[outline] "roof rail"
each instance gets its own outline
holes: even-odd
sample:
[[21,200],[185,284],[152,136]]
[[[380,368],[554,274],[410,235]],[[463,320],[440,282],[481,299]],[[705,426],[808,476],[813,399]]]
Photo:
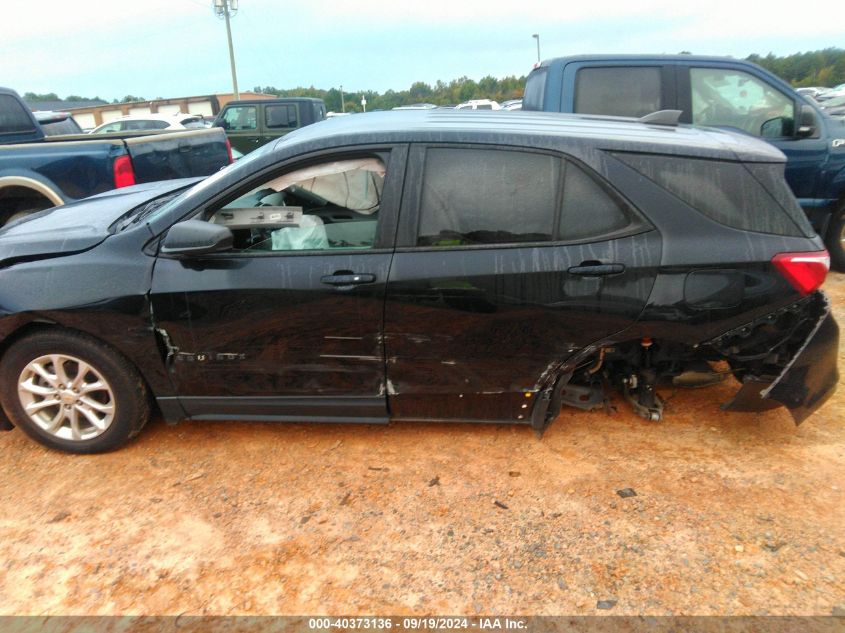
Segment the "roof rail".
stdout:
[[650,113],[638,119],[639,122],[653,125],[678,126],[679,122],[679,118],[682,113],[681,110],[666,109]]

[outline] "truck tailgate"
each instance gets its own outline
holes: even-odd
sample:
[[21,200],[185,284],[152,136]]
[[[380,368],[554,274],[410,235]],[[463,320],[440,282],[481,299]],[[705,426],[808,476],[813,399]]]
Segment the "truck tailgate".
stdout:
[[228,165],[230,161],[225,132],[220,128],[211,128],[140,136],[123,139],[130,155],[137,183],[209,175]]

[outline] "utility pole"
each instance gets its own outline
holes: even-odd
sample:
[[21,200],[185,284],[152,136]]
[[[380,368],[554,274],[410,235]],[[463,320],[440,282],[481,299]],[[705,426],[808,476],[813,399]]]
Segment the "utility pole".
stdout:
[[213,0],[214,11],[218,18],[222,18],[225,20],[227,35],[231,69],[234,99],[238,101],[239,95],[232,36],[231,32],[230,19],[236,15],[238,8],[238,0]]
[[539,34],[534,34],[533,33],[532,38],[536,39],[537,53],[537,63],[541,62],[540,51],[540,38]]
[[342,112],[345,113],[345,103],[343,90],[343,86],[341,83],[340,88],[341,104],[342,108]]

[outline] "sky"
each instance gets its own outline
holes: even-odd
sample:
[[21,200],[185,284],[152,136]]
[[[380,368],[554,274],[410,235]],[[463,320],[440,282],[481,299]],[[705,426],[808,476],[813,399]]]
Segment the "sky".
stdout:
[[[542,59],[586,53],[677,53],[684,50],[699,54],[744,57],[752,53],[782,55],[837,46],[845,49],[845,4],[839,0],[782,1],[712,0],[701,2],[670,0],[533,1],[417,0],[299,1],[241,0],[232,24],[238,81],[241,92],[258,86],[331,88],[343,85],[344,91],[406,89],[416,82],[527,74],[537,60],[535,33],[539,34]],[[232,86],[224,22],[213,14],[212,0],[85,0],[75,3],[43,0],[5,3],[0,33],[0,85],[24,92],[120,99],[129,94],[149,99],[231,92]]]

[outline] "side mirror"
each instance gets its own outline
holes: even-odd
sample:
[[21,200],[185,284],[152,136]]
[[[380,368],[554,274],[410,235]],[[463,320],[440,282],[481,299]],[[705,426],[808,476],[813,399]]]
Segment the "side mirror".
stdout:
[[229,130],[230,126],[228,121],[224,119],[220,119],[214,123],[214,125],[221,128],[225,130]]
[[764,122],[761,126],[760,130],[762,138],[777,138],[785,136],[785,124],[786,120],[785,117],[775,117]]
[[814,110],[810,105],[802,104],[800,108],[799,123],[797,134],[800,137],[808,137],[813,136],[816,132],[817,123],[816,120],[816,114]]
[[198,255],[212,253],[231,249],[233,241],[233,233],[229,228],[204,221],[191,219],[175,224],[169,230],[161,246],[161,253],[169,255]]

